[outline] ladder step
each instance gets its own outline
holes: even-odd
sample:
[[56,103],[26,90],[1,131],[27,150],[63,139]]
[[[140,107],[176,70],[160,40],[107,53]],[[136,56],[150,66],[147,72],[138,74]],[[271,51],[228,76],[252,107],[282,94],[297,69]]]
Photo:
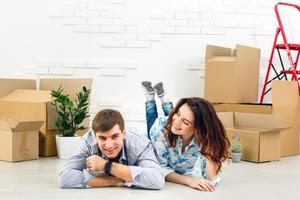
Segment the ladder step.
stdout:
[[[300,50],[300,44],[286,44],[289,46],[290,50]],[[281,49],[286,49],[285,44],[278,44],[277,43],[276,48]]]
[[[282,70],[281,73],[286,74],[293,74],[294,72],[294,70]],[[296,70],[296,74],[300,74],[300,70]]]

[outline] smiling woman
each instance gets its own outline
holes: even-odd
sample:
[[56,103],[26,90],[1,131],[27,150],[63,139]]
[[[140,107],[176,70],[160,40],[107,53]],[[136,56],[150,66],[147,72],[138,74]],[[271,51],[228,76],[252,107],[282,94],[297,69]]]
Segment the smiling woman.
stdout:
[[[158,83],[152,88],[151,82],[145,81],[141,83],[147,97],[146,106],[146,114],[148,135],[154,147],[156,155],[163,169],[164,175],[167,181],[183,184],[204,191],[214,191],[215,187],[220,184],[220,174],[222,163],[228,156],[229,141],[226,135],[225,130],[215,111],[210,103],[203,99],[195,97],[189,98],[184,98],[179,101],[174,109],[172,103],[167,100],[162,83]],[[165,117],[158,117],[156,104],[154,99],[155,91],[160,99]]]

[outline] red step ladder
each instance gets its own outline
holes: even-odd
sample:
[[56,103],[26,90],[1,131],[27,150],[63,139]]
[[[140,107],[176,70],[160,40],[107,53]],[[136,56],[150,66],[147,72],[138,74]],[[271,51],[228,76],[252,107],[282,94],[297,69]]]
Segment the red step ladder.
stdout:
[[[267,91],[267,85],[272,83],[271,82],[271,81],[276,79],[283,80],[281,79],[296,81],[298,82],[298,87],[299,93],[300,95],[300,88],[298,74],[300,74],[300,70],[297,70],[298,60],[299,62],[300,48],[300,44],[294,44],[288,43],[285,31],[284,30],[280,15],[278,10],[278,6],[286,6],[296,8],[300,13],[300,6],[293,4],[280,2],[275,5],[275,11],[279,26],[280,27],[277,27],[273,45],[266,74],[264,84],[260,101],[260,103],[263,103],[265,95],[271,90],[271,85]],[[282,71],[278,72],[273,64],[273,59],[275,51],[276,48],[280,61]],[[280,50],[285,50],[287,56],[289,61],[289,67],[287,68],[283,65],[282,56],[281,58]],[[283,44],[278,44],[277,41],[279,34],[282,34]],[[269,78],[271,68],[271,66],[274,71],[276,76],[270,79]],[[296,58],[294,59],[291,53],[293,50],[296,54]],[[289,79],[288,75],[292,75]]]

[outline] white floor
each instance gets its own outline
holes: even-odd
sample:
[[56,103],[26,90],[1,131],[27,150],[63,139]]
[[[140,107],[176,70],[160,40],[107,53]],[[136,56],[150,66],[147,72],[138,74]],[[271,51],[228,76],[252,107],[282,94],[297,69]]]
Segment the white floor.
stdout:
[[38,199],[81,199],[92,199],[109,200],[113,199],[128,200],[138,199],[141,200],[149,199],[153,200],[168,199],[197,199],[201,200],[210,199],[226,199],[230,200],[247,199],[281,200],[286,199],[300,199],[300,156],[294,156],[281,159],[280,161],[258,164],[246,162],[242,162],[237,164],[226,162],[223,169],[223,179],[221,187],[212,193],[202,192],[180,185],[170,183],[166,183],[165,188],[159,191],[141,190],[122,188],[73,189],[59,189],[57,186],[57,173],[63,162],[55,157],[49,158],[40,158],[39,160],[23,162],[13,163],[4,162],[0,161],[0,200],[17,199],[27,200]]

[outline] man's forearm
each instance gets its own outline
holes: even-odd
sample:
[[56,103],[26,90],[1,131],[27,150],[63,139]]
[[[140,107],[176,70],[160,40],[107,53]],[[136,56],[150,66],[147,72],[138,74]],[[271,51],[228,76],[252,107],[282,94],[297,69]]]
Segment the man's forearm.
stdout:
[[122,179],[116,177],[110,176],[100,176],[93,178],[87,181],[86,184],[87,185],[91,187],[113,187],[111,186],[119,187],[123,186],[124,182]]
[[132,182],[133,180],[130,170],[130,168],[128,166],[117,163],[114,162],[112,165],[111,173],[112,175],[125,181],[126,182]]

